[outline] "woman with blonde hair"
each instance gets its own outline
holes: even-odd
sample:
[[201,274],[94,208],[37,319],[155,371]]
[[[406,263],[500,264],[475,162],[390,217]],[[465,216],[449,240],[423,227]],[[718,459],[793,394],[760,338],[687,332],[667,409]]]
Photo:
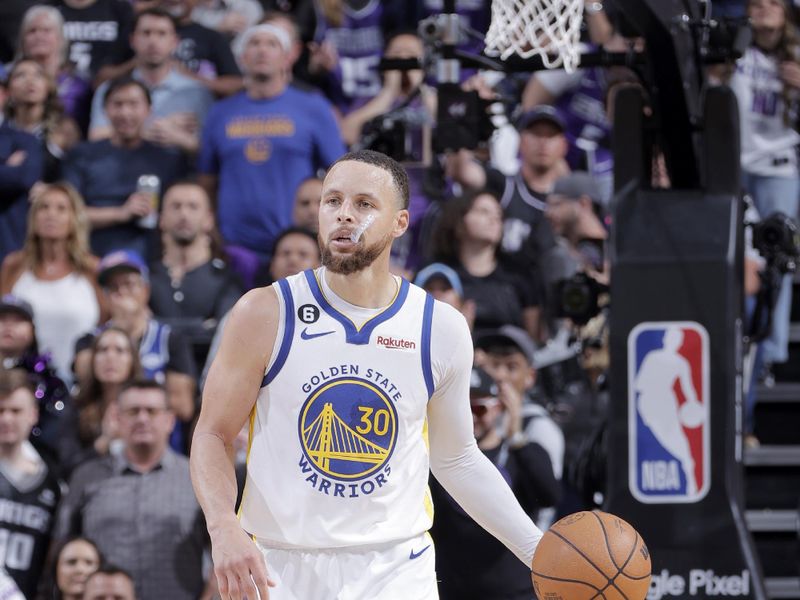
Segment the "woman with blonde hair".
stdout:
[[102,295],[94,274],[99,260],[89,252],[88,237],[88,220],[82,198],[70,184],[60,182],[41,186],[33,198],[28,216],[26,239],[22,249],[7,256],[0,267],[0,293],[11,293],[29,302],[33,306],[38,343],[41,350],[50,353],[59,376],[66,381],[72,381],[71,367],[75,342],[83,334],[94,328],[101,320]]
[[26,11],[21,24],[18,40],[17,60],[28,59],[39,63],[56,84],[57,94],[65,113],[77,121],[84,130],[88,127],[89,112],[92,90],[90,82],[78,75],[73,65],[68,60],[68,43],[63,31],[64,20],[59,10],[53,6],[35,5]]
[[40,63],[30,59],[21,59],[11,66],[7,80],[7,98],[5,108],[5,115],[11,125],[36,137],[42,144],[45,157],[43,180],[47,182],[55,181],[60,173],[60,164],[66,153],[80,141],[80,132],[74,120],[65,114],[58,96],[55,81]]

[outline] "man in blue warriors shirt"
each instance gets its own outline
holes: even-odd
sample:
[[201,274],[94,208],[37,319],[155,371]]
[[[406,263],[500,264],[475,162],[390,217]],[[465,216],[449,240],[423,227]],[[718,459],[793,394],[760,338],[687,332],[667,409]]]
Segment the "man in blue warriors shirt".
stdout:
[[320,95],[301,91],[289,85],[291,41],[286,31],[272,24],[262,24],[247,30],[238,41],[235,51],[244,76],[245,90],[214,105],[208,114],[202,135],[198,167],[202,182],[212,198],[217,196],[217,213],[220,230],[226,243],[247,249],[263,259],[269,257],[276,236],[291,224],[293,200],[297,186],[319,168],[326,168],[345,152],[330,104]]

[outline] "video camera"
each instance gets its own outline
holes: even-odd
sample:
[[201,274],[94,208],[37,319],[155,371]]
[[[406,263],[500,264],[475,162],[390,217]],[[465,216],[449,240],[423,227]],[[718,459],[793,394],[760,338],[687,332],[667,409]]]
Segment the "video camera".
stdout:
[[777,212],[770,215],[765,219],[752,225],[753,246],[765,259],[768,265],[773,267],[781,274],[795,273],[800,255],[800,232],[797,225],[792,219],[782,212]]
[[439,153],[464,149],[473,149],[490,138],[495,128],[491,118],[490,108],[494,101],[482,99],[476,91],[466,91],[461,88],[459,79],[461,58],[455,47],[466,39],[460,17],[456,14],[439,14],[426,18],[419,23],[418,32],[425,45],[429,58],[426,62],[434,68],[429,74],[434,76],[437,82],[437,102],[436,133],[433,140],[433,151]]
[[432,125],[427,121],[425,112],[409,106],[404,106],[379,116],[366,123],[363,128],[360,143],[360,147],[381,152],[404,164],[426,164],[426,159],[424,130]]
[[748,224],[752,229],[752,245],[766,261],[766,266],[760,274],[761,285],[756,295],[756,302],[747,332],[747,338],[754,343],[766,338],[772,330],[774,311],[782,281],[785,275],[796,272],[800,256],[800,233],[795,222],[782,212],[775,212],[762,221]]
[[577,272],[572,277],[556,281],[554,285],[554,294],[555,318],[568,318],[577,325],[584,325],[600,313],[602,308],[599,301],[601,295],[608,292],[609,288],[584,272]]

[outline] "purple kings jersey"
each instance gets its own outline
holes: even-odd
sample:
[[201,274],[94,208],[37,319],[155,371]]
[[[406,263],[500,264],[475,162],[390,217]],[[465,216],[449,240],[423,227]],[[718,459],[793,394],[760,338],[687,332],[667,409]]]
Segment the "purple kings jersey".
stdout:
[[569,142],[568,163],[572,169],[586,170],[598,177],[609,176],[613,168],[613,161],[610,148],[610,126],[606,116],[604,99],[605,93],[605,78],[601,69],[587,69],[582,71],[582,76],[577,86],[561,95],[555,104],[566,123],[566,131]]
[[332,27],[321,12],[317,14],[318,27],[314,37],[316,42],[328,41],[336,48],[339,58],[338,66],[333,75],[336,79],[334,104],[345,114],[367,102],[380,91],[382,82],[377,67],[383,54],[384,38],[381,22],[385,10],[381,0],[370,0],[359,10],[350,8],[344,1],[344,17],[340,27]]

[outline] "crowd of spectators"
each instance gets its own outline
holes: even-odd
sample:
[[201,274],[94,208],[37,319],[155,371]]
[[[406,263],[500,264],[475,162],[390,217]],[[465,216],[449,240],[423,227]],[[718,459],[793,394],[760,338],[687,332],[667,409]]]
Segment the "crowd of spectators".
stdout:
[[[206,372],[229,310],[245,291],[320,265],[316,217],[325,169],[350,147],[398,151],[411,179],[411,227],[393,248],[393,269],[463,312],[476,343],[470,399],[478,445],[505,476],[524,508],[542,525],[593,502],[574,471],[583,443],[603,421],[608,361],[606,310],[585,325],[560,318],[556,283],[579,272],[607,287],[610,273],[606,249],[613,184],[613,103],[616,90],[641,84],[633,72],[618,67],[488,77],[464,70],[463,86],[506,108],[494,136],[474,149],[435,151],[436,84],[422,69],[380,71],[380,59],[423,59],[426,49],[416,25],[441,9],[441,0],[4,0],[0,5],[0,513],[0,585],[14,584],[25,598],[211,598],[215,590],[202,515],[192,490],[186,456]],[[716,0],[720,18],[749,19],[755,36],[744,57],[709,76],[730,84],[741,104],[743,186],[762,218],[778,210],[797,219],[800,184],[797,155],[800,48],[793,7],[788,0]],[[531,599],[529,574],[509,552],[474,524],[441,487],[432,482],[441,598]],[[642,42],[619,34],[620,14],[611,1],[586,3],[584,43],[612,50],[639,49]],[[757,356],[767,382],[772,364],[787,360],[791,280],[783,280],[771,335]],[[456,2],[464,24],[482,34],[490,22],[491,0]],[[656,156],[652,185],[669,187],[669,172]]]

